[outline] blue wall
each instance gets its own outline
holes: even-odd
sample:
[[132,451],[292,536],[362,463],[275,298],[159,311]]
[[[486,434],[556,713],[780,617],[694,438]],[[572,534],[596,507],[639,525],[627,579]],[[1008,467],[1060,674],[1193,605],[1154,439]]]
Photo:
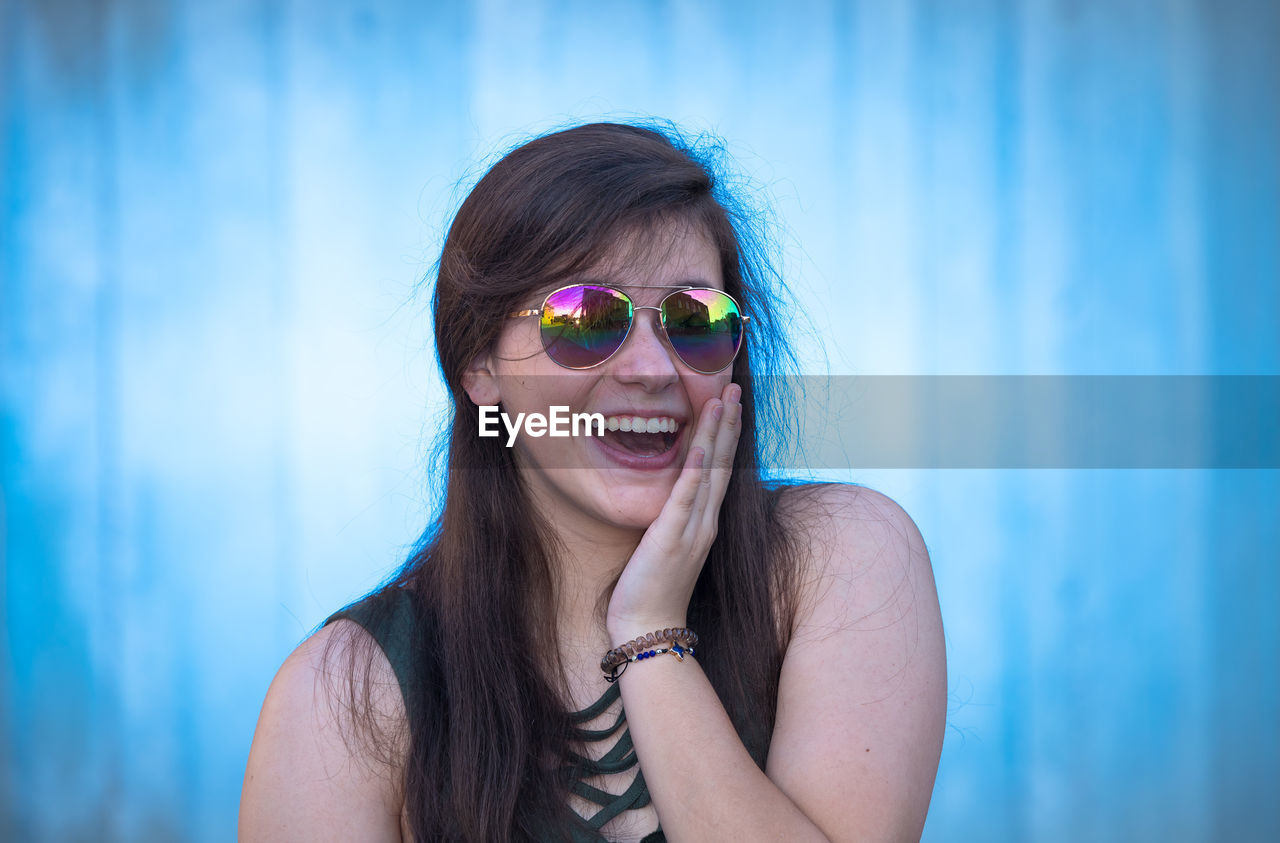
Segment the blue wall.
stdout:
[[[0,2],[0,654],[0,838],[229,840],[254,721],[275,668],[317,622],[397,566],[429,510],[420,458],[440,412],[423,297],[413,292],[439,250],[443,222],[485,160],[527,134],[571,120],[653,114],[719,133],[778,210],[790,286],[813,315],[805,369],[838,374],[1279,375],[1280,11],[1264,2],[643,2],[99,2]],[[952,704],[926,840],[1262,840],[1280,835],[1277,470],[850,470],[828,473],[885,490],[915,517],[932,552],[947,633]]]

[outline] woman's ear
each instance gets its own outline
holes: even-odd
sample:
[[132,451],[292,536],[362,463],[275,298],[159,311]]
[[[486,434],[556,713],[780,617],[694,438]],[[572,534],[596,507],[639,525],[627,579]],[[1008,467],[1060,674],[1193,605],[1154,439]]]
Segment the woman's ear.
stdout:
[[462,385],[472,402],[478,406],[493,406],[500,404],[500,392],[497,379],[492,369],[491,355],[487,352],[481,352],[462,375]]

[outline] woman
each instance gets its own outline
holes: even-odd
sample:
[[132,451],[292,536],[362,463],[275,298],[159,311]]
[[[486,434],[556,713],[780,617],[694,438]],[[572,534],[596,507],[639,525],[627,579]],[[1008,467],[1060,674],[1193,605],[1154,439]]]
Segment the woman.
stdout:
[[[940,617],[928,555],[911,518],[885,496],[860,487],[767,485],[760,479],[753,367],[784,353],[786,317],[771,300],[757,245],[705,161],[674,132],[596,123],[541,137],[510,152],[476,185],[451,225],[439,264],[434,310],[437,351],[454,404],[442,511],[417,553],[388,586],[333,617],[287,659],[268,692],[249,758],[239,825],[244,840],[835,840],[919,839],[936,775],[945,719],[945,660]],[[607,429],[554,437],[514,422],[558,408],[602,416]],[[497,436],[480,435],[482,421],[506,414]]]

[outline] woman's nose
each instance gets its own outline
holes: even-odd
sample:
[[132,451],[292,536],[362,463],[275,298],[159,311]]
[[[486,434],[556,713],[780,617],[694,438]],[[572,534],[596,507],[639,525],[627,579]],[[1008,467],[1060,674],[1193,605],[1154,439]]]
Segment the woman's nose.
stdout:
[[615,357],[614,374],[624,380],[644,381],[647,388],[652,389],[664,386],[678,378],[679,374],[671,350],[665,340],[657,308],[636,308],[631,329],[622,347]]

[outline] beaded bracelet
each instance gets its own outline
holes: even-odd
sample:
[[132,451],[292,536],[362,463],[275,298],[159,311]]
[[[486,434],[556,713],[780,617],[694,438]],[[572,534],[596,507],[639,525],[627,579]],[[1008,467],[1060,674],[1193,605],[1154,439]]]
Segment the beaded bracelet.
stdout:
[[601,662],[601,669],[607,672],[612,668],[623,663],[638,652],[645,650],[659,644],[682,643],[689,647],[695,647],[698,642],[698,635],[686,628],[665,628],[636,638],[607,652]]
[[634,659],[637,654],[660,644],[683,644],[682,652],[687,651],[691,653],[698,642],[698,635],[687,628],[678,627],[676,628],[667,628],[640,636],[607,652],[601,662],[601,668],[607,677],[619,675],[615,669]]
[[679,661],[683,661],[685,656],[693,656],[695,652],[693,647],[683,647],[678,643],[674,643],[668,648],[658,648],[637,653],[619,664],[612,667],[605,673],[605,681],[615,683],[630,663],[657,656],[666,653],[672,654]]

